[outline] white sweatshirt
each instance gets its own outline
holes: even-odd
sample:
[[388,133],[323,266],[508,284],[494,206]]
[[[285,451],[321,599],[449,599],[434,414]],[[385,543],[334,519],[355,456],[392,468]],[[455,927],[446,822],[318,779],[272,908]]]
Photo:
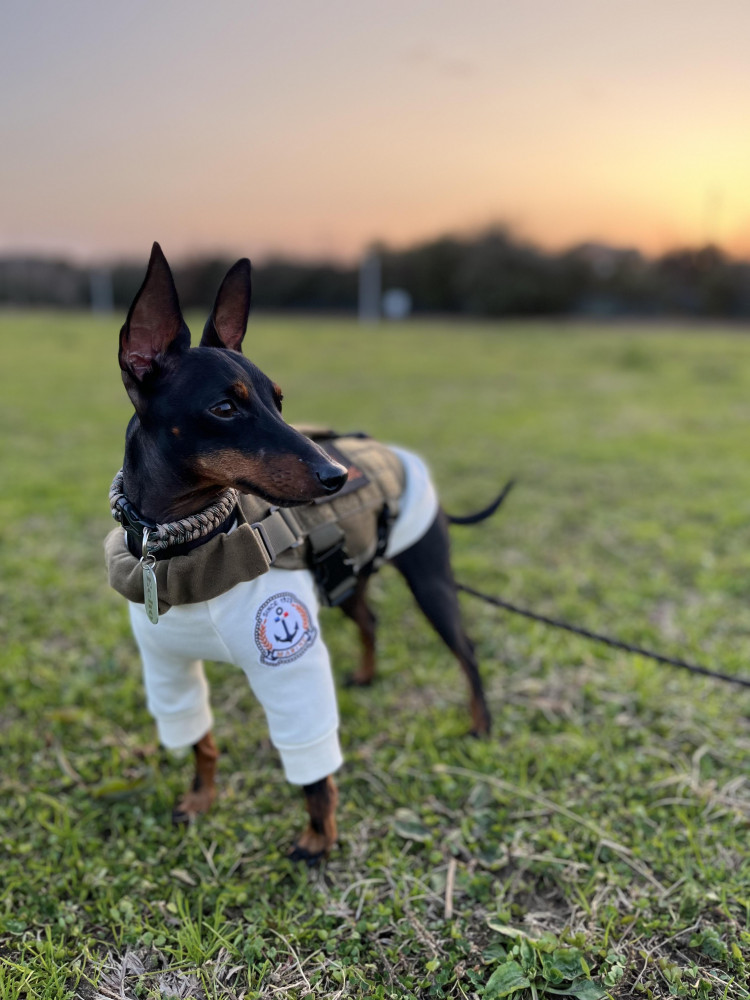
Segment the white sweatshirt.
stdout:
[[[225,661],[242,668],[266,715],[270,736],[281,757],[287,779],[293,784],[310,784],[336,771],[343,761],[338,738],[338,712],[329,656],[321,635],[314,578],[308,570],[284,570],[273,568],[255,580],[240,583],[224,594],[205,602],[173,607],[153,626],[142,604],[130,603],[131,624],[142,658],[148,708],[156,720],[161,742],[170,749],[196,744],[213,726],[208,687],[203,668],[203,659]],[[386,552],[387,559],[410,547],[427,531],[437,515],[438,500],[426,466],[418,455],[393,447],[405,468],[405,488]]]

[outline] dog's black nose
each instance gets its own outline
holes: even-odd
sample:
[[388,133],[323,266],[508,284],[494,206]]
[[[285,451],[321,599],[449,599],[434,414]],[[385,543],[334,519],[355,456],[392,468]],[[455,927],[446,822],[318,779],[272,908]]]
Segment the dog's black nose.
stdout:
[[331,463],[323,472],[317,472],[317,477],[327,493],[334,493],[342,487],[348,478],[348,471],[339,465]]

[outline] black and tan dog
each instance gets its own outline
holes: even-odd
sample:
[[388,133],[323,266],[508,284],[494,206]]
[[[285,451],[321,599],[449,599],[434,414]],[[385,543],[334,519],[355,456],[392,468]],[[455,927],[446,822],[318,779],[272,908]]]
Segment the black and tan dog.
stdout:
[[[243,667],[265,708],[274,744],[279,747],[289,779],[303,785],[309,823],[294,845],[291,856],[311,861],[326,853],[336,840],[336,787],[330,772],[341,762],[329,727],[336,724],[328,662],[317,624],[313,577],[307,569],[285,571],[273,564],[280,547],[271,523],[294,535],[291,548],[306,551],[303,536],[291,513],[327,507],[321,501],[342,491],[350,476],[337,451],[329,451],[284,422],[281,413],[282,393],[278,386],[240,353],[250,307],[250,264],[242,259],[226,274],[199,346],[192,349],[170,269],[158,244],[154,244],[147,273],[121,331],[119,357],[123,382],[136,411],[127,429],[124,467],[113,491],[113,511],[125,528],[108,541],[111,580],[128,560],[129,585],[112,584],[131,599],[131,615],[144,662],[149,703],[165,745],[192,744],[195,755],[195,779],[175,811],[176,820],[186,820],[206,811],[214,800],[217,757],[199,658],[228,659]],[[380,546],[379,555],[402,572],[420,608],[458,660],[469,682],[472,728],[477,735],[489,732],[490,719],[473,647],[462,626],[449,556],[448,519],[435,502],[404,548]],[[340,595],[339,606],[358,626],[364,653],[353,683],[369,684],[375,675],[375,617],[366,600],[367,581],[377,563],[372,559],[352,572],[351,588]],[[255,576],[266,588],[252,604],[238,605],[241,588],[255,586]],[[257,565],[251,573],[236,568],[250,539]],[[264,508],[268,521],[243,515],[247,501]],[[225,585],[217,560],[234,559]],[[175,652],[178,643],[190,644],[196,638],[195,652]],[[233,604],[234,624],[218,601]],[[165,614],[165,590],[172,588],[170,613]],[[325,732],[320,728],[326,712],[334,715]],[[472,519],[490,515],[497,503]],[[302,736],[288,735],[297,725]]]

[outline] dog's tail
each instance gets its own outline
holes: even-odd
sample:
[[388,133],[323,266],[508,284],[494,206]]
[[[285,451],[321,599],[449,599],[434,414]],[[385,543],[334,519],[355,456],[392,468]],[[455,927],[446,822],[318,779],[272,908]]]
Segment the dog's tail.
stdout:
[[469,525],[481,522],[493,515],[501,505],[515,484],[515,480],[509,480],[506,484],[497,498],[488,506],[482,510],[472,514],[463,516],[453,516],[447,513],[446,515],[450,524],[461,525]]

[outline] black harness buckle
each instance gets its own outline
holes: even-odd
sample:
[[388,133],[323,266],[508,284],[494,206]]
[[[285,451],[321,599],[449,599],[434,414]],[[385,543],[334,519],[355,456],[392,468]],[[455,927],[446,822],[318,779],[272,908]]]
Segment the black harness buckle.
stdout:
[[354,567],[354,562],[347,554],[343,537],[331,547],[325,551],[311,554],[312,567],[322,598],[327,606],[336,607],[353,594],[357,581],[357,577]]

